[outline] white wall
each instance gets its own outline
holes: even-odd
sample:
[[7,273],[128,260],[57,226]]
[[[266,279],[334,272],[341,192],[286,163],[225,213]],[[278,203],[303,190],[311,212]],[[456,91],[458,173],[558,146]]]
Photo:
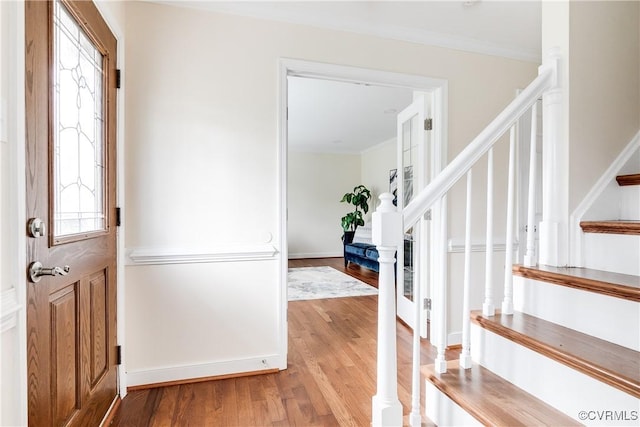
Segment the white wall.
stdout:
[[[449,159],[459,152],[513,96],[515,88],[522,87],[535,76],[537,64],[322,29],[138,2],[127,4],[126,84],[127,90],[126,202],[127,250],[195,250],[219,254],[230,246],[279,245],[278,179],[278,58],[294,58],[448,79],[449,85]],[[277,267],[281,261],[276,257],[254,262],[126,267],[127,327],[126,357],[141,381],[149,381],[151,369],[184,366],[184,376],[190,366],[220,367],[209,372],[261,369],[260,361],[277,351],[283,363],[287,343],[276,334],[282,314],[278,294],[283,289]],[[158,323],[180,325],[180,341],[166,354],[136,341],[132,336],[156,335]],[[208,308],[198,307],[192,317],[194,299],[205,299]],[[216,345],[206,345],[204,352],[195,351],[212,335]],[[241,366],[235,362],[241,359],[252,360]],[[244,299],[234,299],[240,290]]]
[[370,222],[371,214],[379,204],[378,195],[388,191],[389,170],[396,168],[396,144],[394,139],[383,142],[359,154],[346,154],[314,153],[294,151],[289,151],[288,200],[288,230],[289,258],[337,257],[342,255],[342,251],[340,218],[351,210],[346,203],[339,203],[343,194],[350,191],[356,186],[363,183],[372,193],[369,213],[365,215],[365,221]]
[[397,168],[397,151],[396,138],[393,138],[372,147],[361,154],[361,166],[362,170],[361,177],[361,182],[372,192],[372,201],[370,204],[370,211],[365,220],[369,222],[371,218],[371,214],[377,207],[379,203],[379,196],[384,193],[389,191],[389,171]]
[[569,138],[570,144],[570,193],[569,207],[572,211],[582,200],[597,180],[633,137],[640,127],[639,67],[640,61],[640,38],[638,33],[640,2],[612,2],[599,1],[595,2],[570,2],[570,49],[569,53],[570,97]]
[[288,161],[288,234],[289,258],[338,257],[343,253],[341,238],[343,233],[340,223],[340,218],[350,211],[349,205],[340,202],[342,196],[361,183],[361,156],[357,154],[340,154],[300,152],[290,151]]

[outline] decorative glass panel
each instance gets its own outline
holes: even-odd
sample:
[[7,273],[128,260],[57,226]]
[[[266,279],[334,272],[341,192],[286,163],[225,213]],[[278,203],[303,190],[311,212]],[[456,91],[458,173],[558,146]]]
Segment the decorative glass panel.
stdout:
[[[403,123],[403,160],[404,170],[402,175],[403,195],[403,206],[407,206],[413,198],[414,180],[415,179],[413,171],[414,162],[417,157],[418,151],[417,142],[411,137],[415,134],[416,128],[417,116],[415,116]],[[416,275],[415,268],[416,262],[415,257],[416,237],[413,227],[405,233],[404,240],[404,273],[403,294],[408,300],[413,301],[414,287],[416,280]]]
[[57,237],[103,230],[106,228],[104,183],[105,175],[103,86],[103,57],[79,26],[73,20],[64,6],[56,0],[54,16],[54,68],[53,177],[53,205],[54,235]]

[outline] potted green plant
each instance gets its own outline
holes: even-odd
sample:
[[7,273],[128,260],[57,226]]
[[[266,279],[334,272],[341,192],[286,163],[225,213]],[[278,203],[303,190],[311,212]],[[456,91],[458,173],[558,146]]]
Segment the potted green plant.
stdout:
[[369,209],[368,203],[371,197],[370,191],[363,185],[358,185],[353,190],[353,192],[345,193],[340,202],[348,203],[354,206],[354,210],[341,218],[341,223],[344,233],[342,239],[345,244],[352,242],[356,230],[358,226],[363,226],[364,224],[363,214],[367,213]]

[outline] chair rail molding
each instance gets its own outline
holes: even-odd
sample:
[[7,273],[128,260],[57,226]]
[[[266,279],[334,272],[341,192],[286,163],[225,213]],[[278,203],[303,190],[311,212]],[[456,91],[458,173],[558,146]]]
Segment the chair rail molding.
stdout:
[[257,261],[274,259],[279,252],[272,244],[254,244],[252,245],[231,245],[222,247],[210,248],[171,248],[153,247],[135,248],[127,249],[127,266],[144,265],[182,264],[199,263],[232,262],[245,261]]
[[[460,237],[455,237],[448,240],[447,245],[447,249],[448,253],[464,253],[465,249],[465,245],[464,238]],[[471,240],[471,252],[486,252],[487,248],[487,244],[486,240],[479,239],[477,240]],[[504,237],[497,240],[494,236],[494,243],[492,244],[493,252],[504,252],[506,249],[506,240]],[[514,242],[514,252],[518,242]]]

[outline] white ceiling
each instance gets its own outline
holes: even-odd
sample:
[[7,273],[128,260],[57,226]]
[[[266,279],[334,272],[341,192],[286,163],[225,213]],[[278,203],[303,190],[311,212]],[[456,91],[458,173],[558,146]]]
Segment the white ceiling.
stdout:
[[[334,29],[517,59],[540,62],[541,26],[541,2],[512,0],[428,1],[228,1],[156,0],[155,2],[219,12]],[[407,90],[289,77],[289,148],[303,151],[357,153],[393,137],[396,131],[395,116],[390,110],[400,111],[411,102],[412,94]]]
[[396,115],[412,102],[413,94],[411,90],[299,77],[288,77],[289,147],[297,151],[347,153],[360,153],[368,148],[393,138],[396,134]]

